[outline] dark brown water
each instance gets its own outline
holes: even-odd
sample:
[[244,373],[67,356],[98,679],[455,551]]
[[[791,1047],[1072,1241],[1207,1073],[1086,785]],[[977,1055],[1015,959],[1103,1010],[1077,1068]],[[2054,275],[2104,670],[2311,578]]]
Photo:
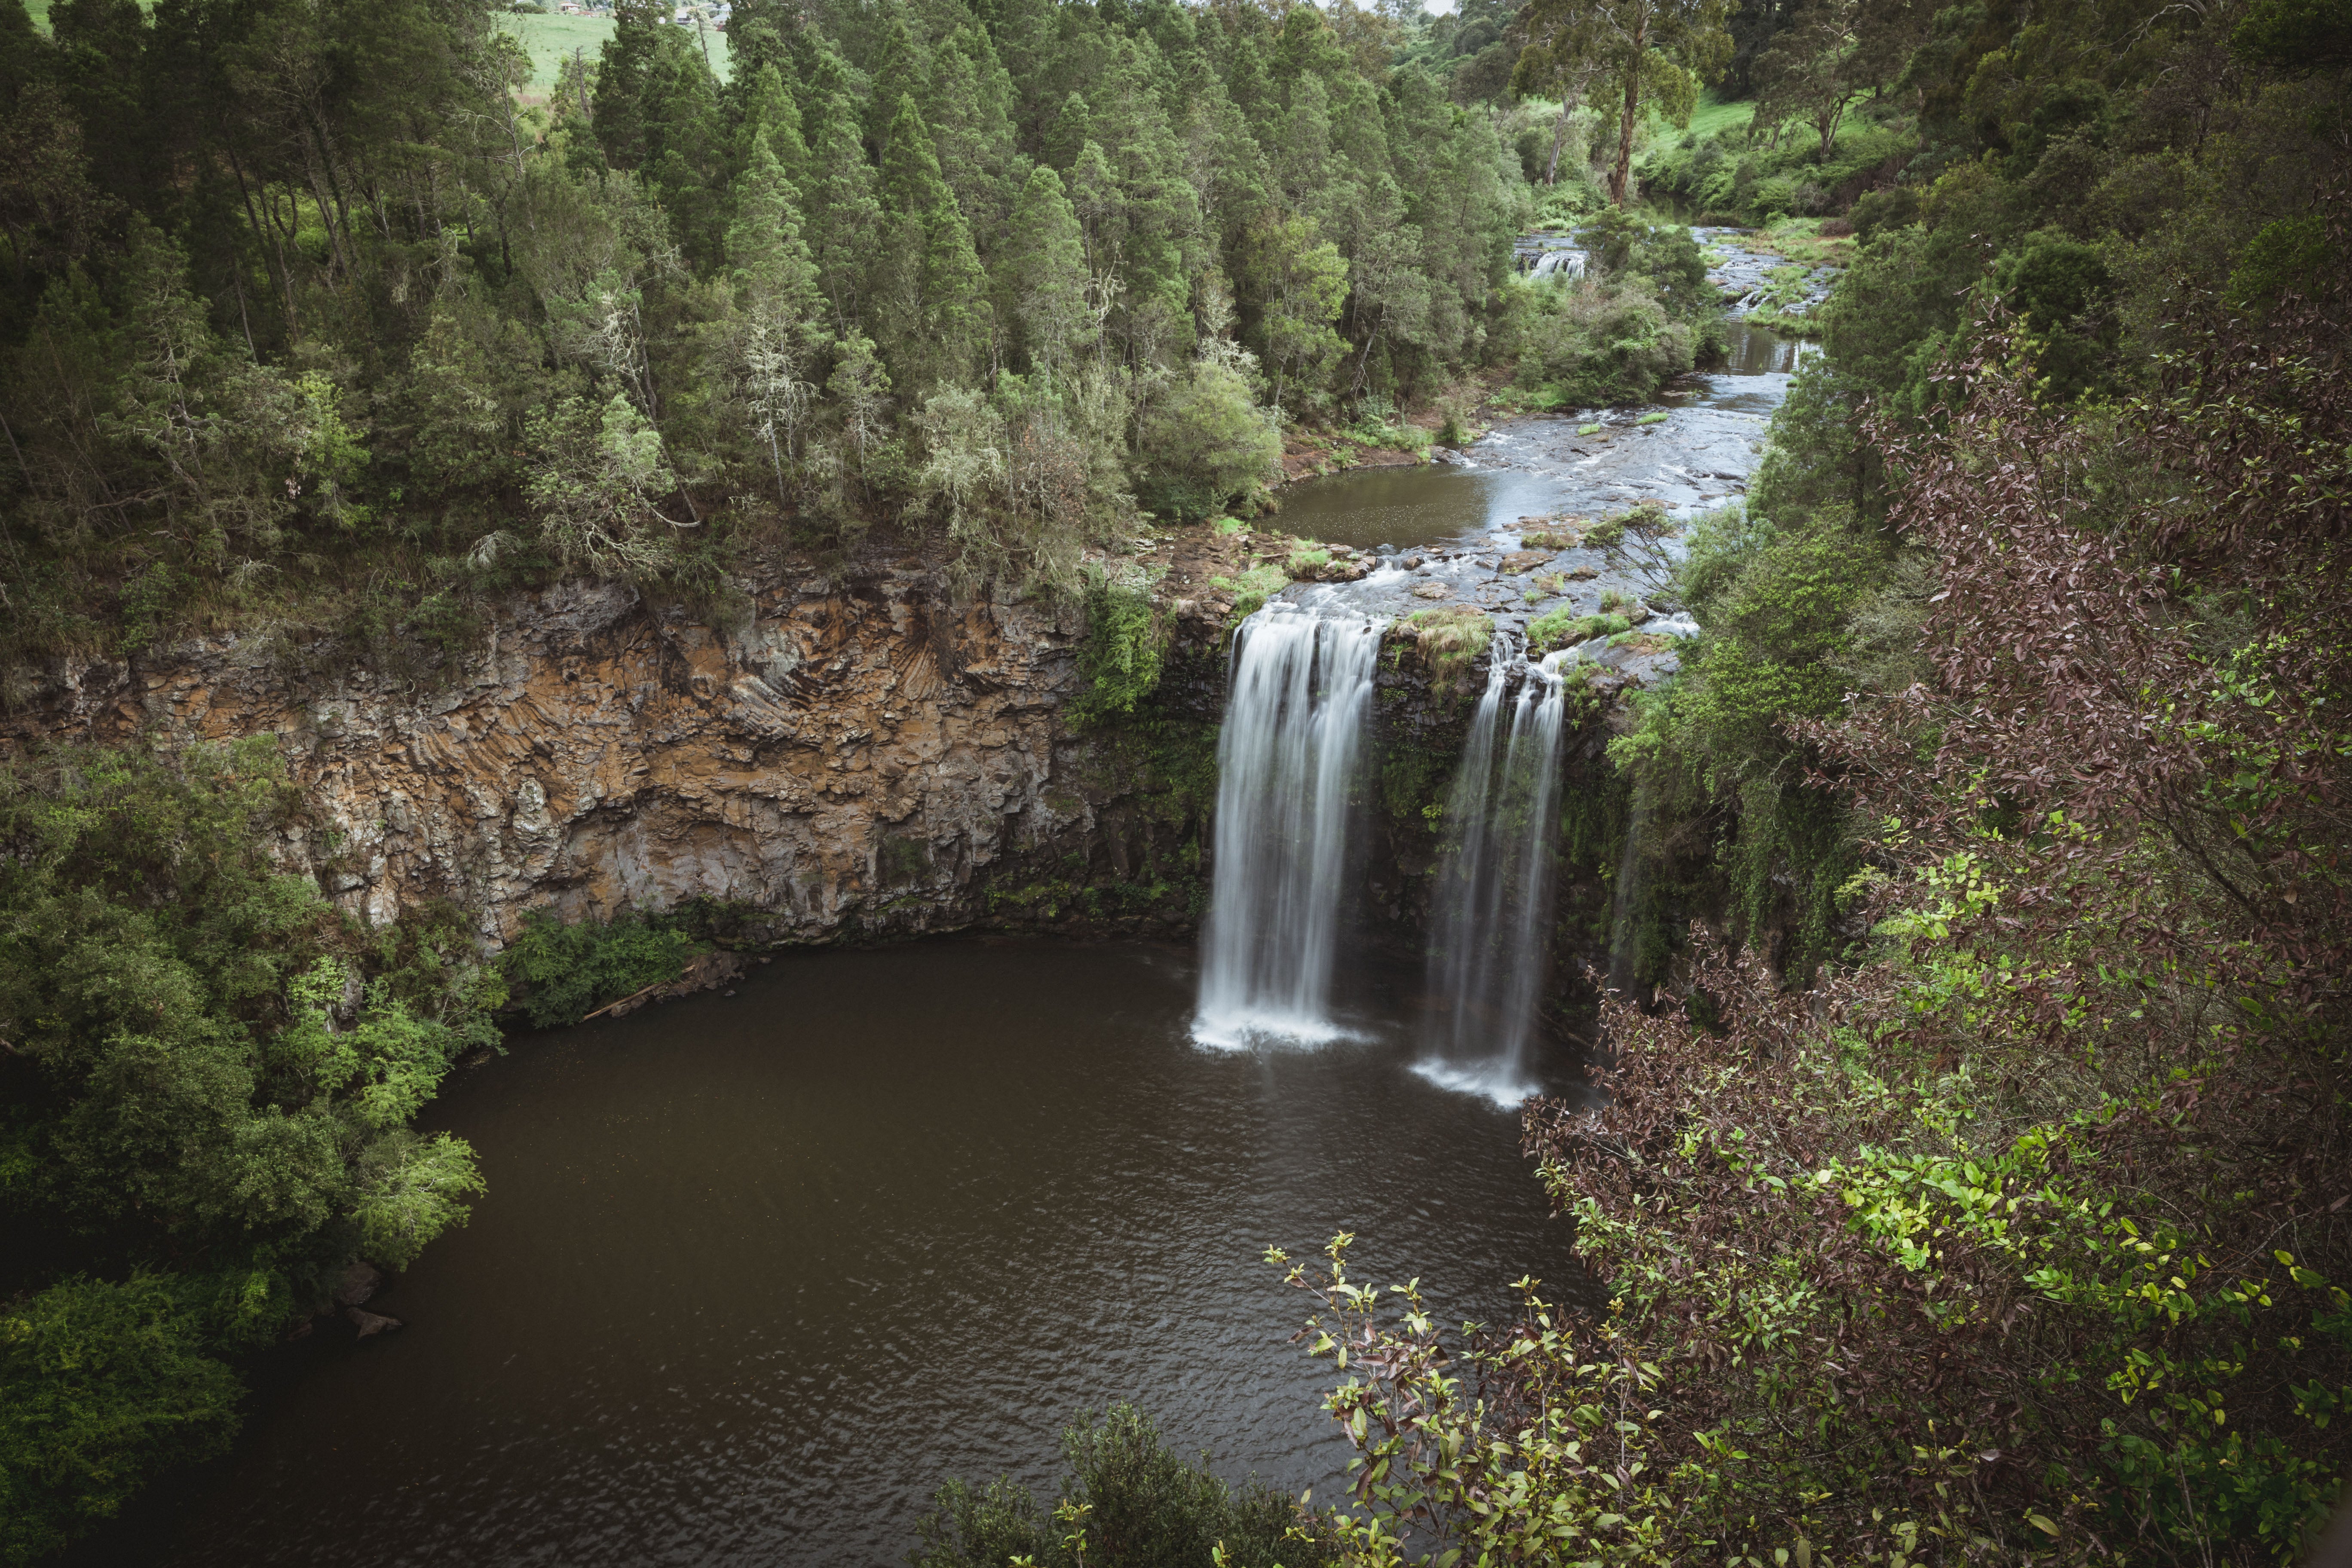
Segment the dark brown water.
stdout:
[[1500,1315],[1519,1274],[1567,1279],[1568,1227],[1549,1218],[1507,1113],[1412,1076],[1413,975],[1355,974],[1342,984],[1365,1038],[1313,1051],[1220,1055],[1188,1041],[1196,981],[1189,952],[976,941],[780,958],[732,997],[707,994],[611,1023],[520,1040],[509,1056],[456,1077],[427,1121],[473,1141],[490,1187],[473,1216],[373,1305],[408,1321],[396,1335],[319,1349],[299,1378],[264,1403],[237,1457],[171,1522],[159,1561],[180,1564],[864,1564],[902,1561],[929,1494],[949,1475],[1054,1479],[1061,1424],[1116,1398],[1147,1406],[1181,1447],[1213,1447],[1220,1470],[1336,1498],[1348,1451],[1318,1403],[1330,1374],[1286,1342],[1307,1308],[1258,1258],[1269,1242],[1307,1252],[1344,1226],[1381,1283],[1422,1276],[1446,1317]]
[[1402,548],[1453,539],[1490,522],[1506,521],[1526,511],[1546,510],[1552,489],[1532,475],[1497,468],[1462,468],[1440,462],[1422,465],[1356,470],[1295,483],[1280,491],[1281,510],[1274,525],[1298,536],[1368,549],[1385,543]]

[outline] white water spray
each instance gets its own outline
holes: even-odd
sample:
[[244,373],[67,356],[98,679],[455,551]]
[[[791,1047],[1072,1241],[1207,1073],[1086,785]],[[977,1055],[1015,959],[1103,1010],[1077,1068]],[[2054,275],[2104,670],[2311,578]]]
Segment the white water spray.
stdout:
[[[1439,1003],[1418,1072],[1444,1087],[1484,1095],[1507,1107],[1539,1090],[1526,1066],[1549,956],[1559,795],[1559,750],[1564,718],[1566,681],[1559,672],[1562,653],[1528,666],[1512,642],[1498,635],[1490,652],[1490,672],[1447,806],[1447,820],[1462,837],[1443,874],[1430,963],[1430,988]],[[1514,671],[1522,677],[1506,735],[1498,744],[1506,688]]]
[[1328,1015],[1348,841],[1349,788],[1355,778],[1381,633],[1381,624],[1362,617],[1323,618],[1280,600],[1250,617],[1236,633],[1228,704],[1219,744],[1220,784],[1214,830],[1213,892],[1202,943],[1202,977],[1192,1037],[1201,1044],[1236,1049],[1265,1037],[1318,1044],[1343,1034]]

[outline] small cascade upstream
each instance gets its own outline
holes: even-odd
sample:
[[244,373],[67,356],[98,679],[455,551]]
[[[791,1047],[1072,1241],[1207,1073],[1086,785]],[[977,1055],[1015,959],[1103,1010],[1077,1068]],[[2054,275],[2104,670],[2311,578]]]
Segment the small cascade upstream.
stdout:
[[[1539,1089],[1527,1068],[1549,952],[1559,793],[1559,753],[1565,711],[1565,681],[1559,669],[1562,653],[1527,664],[1515,640],[1499,633],[1490,651],[1489,679],[1472,724],[1446,813],[1461,838],[1441,878],[1429,963],[1430,988],[1440,1010],[1432,1018],[1420,1073],[1435,1083],[1511,1105]],[[1513,675],[1521,678],[1505,728],[1503,711]]]
[[1569,279],[1582,278],[1587,272],[1587,255],[1581,250],[1562,248],[1546,251],[1536,260],[1530,273],[1537,277],[1558,276]]
[[1238,1049],[1265,1037],[1318,1044],[1344,1033],[1330,1018],[1332,966],[1339,932],[1349,836],[1349,795],[1359,763],[1382,626],[1366,616],[1326,617],[1278,600],[1250,617],[1235,634],[1228,705],[1220,741],[1213,891],[1202,942],[1202,972],[1193,1037],[1202,1045]]

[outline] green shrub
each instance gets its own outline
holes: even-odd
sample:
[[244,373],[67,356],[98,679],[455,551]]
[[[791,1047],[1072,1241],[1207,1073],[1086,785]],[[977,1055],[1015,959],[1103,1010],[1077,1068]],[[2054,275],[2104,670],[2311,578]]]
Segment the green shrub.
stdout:
[[1074,723],[1084,729],[1130,714],[1158,688],[1167,636],[1147,589],[1115,583],[1098,574],[1086,595],[1087,630],[1076,654],[1082,690],[1068,709]]
[[1231,366],[1203,361],[1179,378],[1141,420],[1139,447],[1150,456],[1138,478],[1138,496],[1153,512],[1171,521],[1198,521],[1236,501],[1263,492],[1267,479],[1276,473],[1282,449],[1280,433],[1266,411],[1257,405],[1244,374]]
[[2242,308],[2268,304],[2289,289],[2308,289],[2313,281],[2334,259],[2324,217],[2315,214],[2274,221],[2263,229],[2246,247],[2230,279],[2226,295],[2232,305]]
[[[1821,521],[1791,531],[1721,514],[1705,521],[1679,573],[1682,594],[1706,629],[1664,700],[1644,709],[1639,728],[1611,744],[1619,764],[1668,789],[1666,774],[1684,781],[1736,816],[1736,827],[1721,836],[1718,858],[1733,910],[1750,931],[1762,929],[1782,898],[1793,898],[1795,937],[1788,960],[1799,973],[1832,952],[1834,893],[1853,869],[1855,855],[1844,810],[1832,796],[1804,783],[1807,755],[1789,735],[1790,719],[1832,717],[1854,684],[1855,616],[1887,568],[1884,545],[1839,509],[1826,509]],[[1899,644],[1914,623],[1906,621],[1890,634]]]
[[1569,606],[1563,606],[1532,621],[1528,629],[1528,651],[1534,656],[1564,647],[1572,647],[1597,637],[1616,635],[1632,629],[1625,616],[1609,613],[1579,615]]
[[164,1277],[138,1272],[120,1285],[85,1278],[69,1279],[11,1305],[0,1321],[0,1563],[24,1564],[57,1551],[93,1525],[110,1518],[161,1469],[209,1458],[225,1452],[237,1424],[238,1379],[226,1363],[205,1353],[198,1322],[176,1300]]
[[1445,605],[1413,612],[1406,620],[1415,637],[1416,652],[1434,682],[1444,686],[1473,664],[1493,640],[1493,622],[1486,613],[1465,605]]
[[1213,1475],[1207,1461],[1189,1465],[1167,1446],[1150,1418],[1128,1405],[1113,1405],[1100,1418],[1066,1428],[1063,1442],[1068,1473],[1059,1489],[1060,1505],[1051,1518],[1025,1490],[1002,1479],[982,1490],[951,1480],[937,1494],[933,1510],[918,1525],[919,1544],[908,1559],[911,1568],[995,1568],[1016,1557],[1046,1568],[1202,1568],[1217,1560],[1235,1568],[1318,1568],[1339,1562],[1339,1541],[1328,1519],[1308,1514],[1296,1502],[1255,1480],[1237,1489]]
[[446,1133],[421,1139],[407,1126],[461,1051],[495,1041],[496,983],[486,984],[469,938],[427,911],[369,931],[277,863],[278,834],[298,805],[271,735],[164,755],[139,747],[61,746],[24,752],[0,764],[0,1197],[11,1235],[47,1238],[7,1260],[17,1298],[0,1319],[0,1562],[27,1562],[108,1515],[157,1470],[219,1451],[233,1426],[237,1380],[217,1358],[267,1342],[324,1299],[326,1284],[361,1252],[397,1268],[466,1213],[462,1200],[482,1188],[469,1147]]
[[1508,303],[1510,332],[1518,354],[1516,383],[1531,402],[1555,408],[1648,401],[1664,382],[1694,368],[1697,340],[1690,325],[1673,315],[1646,279],[1539,280],[1516,285]]
[[1419,453],[1425,452],[1433,439],[1432,433],[1402,422],[1394,403],[1383,394],[1369,393],[1360,400],[1356,421],[1341,434],[1363,446]]
[[1867,178],[1874,168],[1911,152],[1918,143],[1915,133],[1891,126],[1881,126],[1850,110],[1829,159],[1821,158],[1818,142],[1811,135],[1790,136],[1774,142],[1750,141],[1745,123],[1663,147],[1639,162],[1640,178],[1644,190],[1675,196],[1717,220],[1759,227],[1789,217],[1802,221],[1828,216],[1837,209],[1836,193]]
[[527,912],[522,928],[501,959],[507,974],[524,988],[522,1000],[533,1026],[542,1028],[572,1024],[605,1004],[680,978],[688,957],[705,949],[685,931],[648,921],[631,911],[604,923],[567,924],[547,910]]
[[1273,596],[1287,585],[1290,579],[1281,567],[1269,563],[1262,563],[1247,569],[1236,576],[1213,576],[1210,583],[1213,588],[1235,595],[1230,622],[1234,625],[1255,613]]

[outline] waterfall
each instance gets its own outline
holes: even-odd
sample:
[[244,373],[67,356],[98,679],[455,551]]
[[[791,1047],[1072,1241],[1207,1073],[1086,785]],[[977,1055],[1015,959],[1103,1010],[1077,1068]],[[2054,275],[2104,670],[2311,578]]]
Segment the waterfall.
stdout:
[[1442,1024],[1433,1023],[1426,1054],[1432,1062],[1461,1055],[1460,1046],[1475,1037],[1492,951],[1486,937],[1496,929],[1503,885],[1492,864],[1496,837],[1490,805],[1495,771],[1495,736],[1507,678],[1518,649],[1499,633],[1490,644],[1488,679],[1475,716],[1442,820],[1460,835],[1452,861],[1442,869],[1429,960],[1431,995],[1446,1011]]
[[[1514,643],[1498,634],[1491,649],[1488,682],[1474,719],[1446,811],[1446,822],[1461,837],[1441,875],[1429,966],[1430,989],[1436,1002],[1419,1072],[1444,1087],[1480,1093],[1507,1107],[1539,1089],[1526,1069],[1548,960],[1559,802],[1559,752],[1565,710],[1565,681],[1558,668],[1565,654],[1553,654],[1538,666],[1526,665]],[[1522,676],[1506,732],[1501,722],[1507,687],[1513,673]]]
[[1219,743],[1220,781],[1213,837],[1213,879],[1193,1037],[1202,1044],[1234,1049],[1268,1037],[1314,1043],[1342,1035],[1328,1015],[1348,842],[1349,809],[1382,627],[1368,618],[1322,618],[1287,602],[1276,601],[1250,617],[1235,634],[1227,710]]

